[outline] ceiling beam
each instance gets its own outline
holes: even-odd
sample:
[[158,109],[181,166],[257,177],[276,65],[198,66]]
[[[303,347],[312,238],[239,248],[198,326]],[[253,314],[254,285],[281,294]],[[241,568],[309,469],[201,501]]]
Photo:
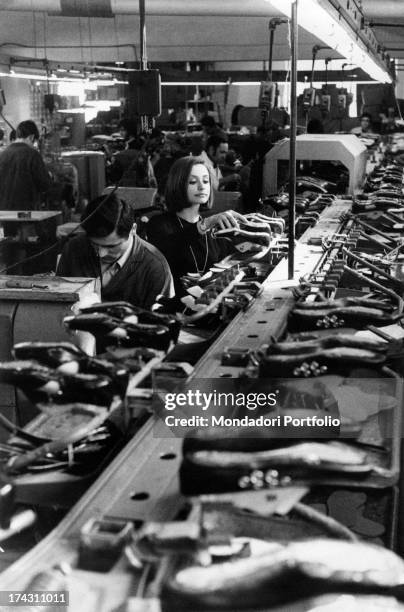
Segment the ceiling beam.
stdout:
[[[266,17],[279,14],[266,0],[219,0],[206,0],[194,2],[190,0],[147,0],[147,14],[161,16],[216,16],[223,15],[245,17],[249,16]],[[84,2],[80,0],[12,0],[0,0],[0,10],[9,11],[35,11],[70,16],[88,16],[109,17],[120,14],[139,14],[138,2],[134,0],[88,0]]]
[[[267,71],[244,71],[240,70],[222,71],[211,70],[207,71],[192,71],[188,72],[160,67],[162,81],[167,82],[223,82],[223,84],[234,82],[254,82],[265,81],[268,75]],[[356,80],[373,82],[371,78],[362,70],[358,68],[351,70],[328,70],[328,76],[324,70],[314,72],[314,81],[321,82],[325,82],[327,76],[329,81],[339,81],[354,82]],[[273,70],[273,82],[285,82],[288,72],[280,70]],[[304,82],[310,79],[311,74],[311,70],[298,70],[298,82]]]

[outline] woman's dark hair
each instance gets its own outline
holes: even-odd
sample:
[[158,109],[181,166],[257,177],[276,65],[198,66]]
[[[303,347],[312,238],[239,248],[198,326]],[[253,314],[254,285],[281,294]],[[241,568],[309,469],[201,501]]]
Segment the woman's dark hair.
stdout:
[[39,132],[37,127],[34,121],[30,120],[26,120],[18,124],[16,131],[16,137],[24,139],[32,135],[34,136],[34,140],[39,140]]
[[134,209],[127,203],[117,197],[115,193],[112,193],[108,196],[103,195],[96,198],[89,203],[82,215],[82,226],[89,237],[105,238],[115,230],[118,236],[127,238],[135,222],[135,216]]
[[165,194],[165,200],[167,208],[170,212],[178,212],[191,206],[188,200],[187,194],[188,180],[193,167],[197,165],[202,165],[208,170],[210,186],[210,197],[205,207],[210,209],[213,204],[213,189],[212,187],[210,173],[203,161],[195,157],[182,157],[175,161],[170,170],[167,179]]
[[204,115],[201,119],[201,121],[200,122],[203,127],[208,128],[214,128],[216,125],[216,123],[213,117],[209,115]]
[[231,115],[231,125],[239,125],[239,112],[244,106],[240,104],[237,104],[233,109]]
[[314,118],[313,118],[308,121],[307,126],[307,133],[310,134],[323,134],[324,132],[324,128],[322,123],[320,119]]
[[118,125],[118,129],[122,129],[126,130],[129,136],[137,136],[138,130],[136,121],[129,119],[124,119],[120,121]]

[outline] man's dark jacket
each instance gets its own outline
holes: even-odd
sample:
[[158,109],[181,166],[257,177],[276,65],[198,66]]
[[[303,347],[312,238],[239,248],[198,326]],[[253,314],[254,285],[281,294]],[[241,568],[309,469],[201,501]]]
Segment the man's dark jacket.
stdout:
[[[168,264],[164,257],[155,247],[135,235],[132,252],[125,264],[112,278],[106,287],[102,287],[102,301],[118,301],[125,300],[137,306],[148,309],[155,303],[156,297],[160,294],[168,297],[172,297],[172,277]],[[80,235],[69,240],[63,250],[57,269],[57,275],[68,277],[100,277],[99,261],[93,248],[85,235]]]
[[7,147],[0,154],[0,210],[38,210],[42,201],[42,194],[46,192],[50,187],[51,181],[41,156],[39,152],[31,146],[23,142],[14,142]]

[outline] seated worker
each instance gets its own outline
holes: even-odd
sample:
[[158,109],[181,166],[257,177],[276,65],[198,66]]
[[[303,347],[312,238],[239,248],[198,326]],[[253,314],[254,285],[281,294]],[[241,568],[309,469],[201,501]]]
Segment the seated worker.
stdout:
[[219,166],[225,165],[226,157],[229,150],[229,146],[226,138],[222,136],[214,135],[209,137],[206,142],[205,149],[198,157],[205,163],[211,175],[213,190],[220,190],[225,189],[228,184],[235,183],[238,187],[240,184],[240,178],[237,172],[234,172],[224,177]]
[[195,157],[183,157],[174,162],[168,175],[165,195],[168,212],[155,216],[148,222],[146,230],[148,240],[163,253],[170,266],[173,277],[176,295],[182,297],[185,292],[181,282],[181,276],[191,273],[201,276],[212,266],[234,250],[225,238],[215,238],[210,230],[215,227],[225,229],[238,226],[238,220],[244,220],[241,214],[230,210],[204,219],[200,215],[200,209],[212,208],[213,196],[210,171],[202,161]]
[[360,118],[360,125],[351,129],[351,134],[355,134],[359,137],[374,139],[378,139],[379,135],[374,133],[371,125],[372,119],[371,115],[368,113],[363,113]]
[[125,150],[132,149],[140,150],[144,143],[144,139],[138,136],[137,126],[136,122],[128,119],[124,119],[118,124],[119,133],[125,144]]
[[118,198],[114,192],[107,197],[100,196],[89,203],[82,217],[82,223],[85,233],[70,239],[64,248],[57,269],[57,275],[64,277],[97,277],[102,301],[128,301],[136,306],[148,309],[155,303],[158,295],[172,298],[173,292],[172,277],[166,260],[158,250],[135,234],[134,212],[130,205]]
[[150,157],[145,149],[145,137],[137,135],[137,127],[136,122],[128,120],[122,120],[118,126],[120,134],[125,143],[125,148],[113,154],[107,169],[108,180],[113,183],[119,182],[121,186],[149,188],[158,186],[157,185]]

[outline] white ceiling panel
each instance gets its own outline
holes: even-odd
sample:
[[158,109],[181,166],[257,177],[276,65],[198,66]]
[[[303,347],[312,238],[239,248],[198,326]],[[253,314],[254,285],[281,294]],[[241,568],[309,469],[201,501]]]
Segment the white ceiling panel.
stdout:
[[[139,15],[117,15],[111,18],[100,18],[53,16],[44,12],[20,11],[2,11],[0,25],[0,48],[3,54],[20,57],[44,57],[56,61],[86,62],[95,61],[133,61],[139,58]],[[173,61],[241,61],[266,60],[268,56],[269,32],[268,26],[270,18],[274,16],[274,10],[268,2],[248,0],[244,2],[245,16],[218,15],[214,16],[186,15],[148,15],[146,19],[148,60],[152,62]],[[274,60],[284,60],[290,57],[287,26],[283,25],[277,28],[275,33]],[[311,59],[313,45],[322,43],[316,38],[300,28],[299,33],[299,58]],[[263,7],[267,8],[267,16],[254,16],[259,10],[263,13]],[[196,2],[188,2],[189,13],[195,8]],[[340,57],[337,53],[328,50],[327,57]],[[240,11],[240,3],[233,1],[234,11]],[[167,10],[172,5],[167,1]],[[132,6],[138,4],[132,0]]]

